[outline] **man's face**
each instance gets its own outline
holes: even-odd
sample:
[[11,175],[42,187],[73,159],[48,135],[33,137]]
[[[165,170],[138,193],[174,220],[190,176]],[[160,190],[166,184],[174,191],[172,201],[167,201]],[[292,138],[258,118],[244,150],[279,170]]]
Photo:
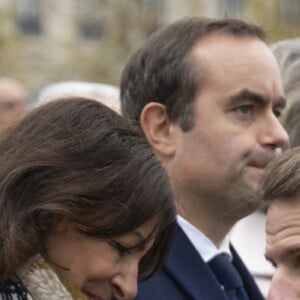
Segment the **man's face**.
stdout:
[[293,300],[300,299],[300,196],[298,195],[287,201],[277,201],[271,204],[270,208],[268,210],[266,221],[266,232],[267,236],[266,249],[266,258],[270,260],[275,265],[276,269],[275,273],[273,277],[268,297],[269,300],[280,300],[284,299]]
[[179,125],[175,124],[176,138],[176,153],[167,166],[175,195],[178,201],[193,201],[192,205],[196,208],[197,203],[205,203],[214,210],[221,213],[236,215],[237,219],[250,212],[257,206],[257,196],[258,182],[267,164],[274,158],[277,148],[285,145],[288,141],[287,134],[280,124],[277,118],[284,106],[283,91],[279,72],[275,59],[266,45],[260,40],[253,38],[238,38],[227,35],[219,35],[213,34],[196,44],[191,54],[194,60],[194,67],[205,71],[204,81],[196,97],[194,104],[194,126],[189,132],[183,132]]

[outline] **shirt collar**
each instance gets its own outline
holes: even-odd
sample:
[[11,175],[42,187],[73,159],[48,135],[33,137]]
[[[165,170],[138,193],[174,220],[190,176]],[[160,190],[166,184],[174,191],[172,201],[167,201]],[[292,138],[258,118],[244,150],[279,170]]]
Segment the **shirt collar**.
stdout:
[[232,254],[230,250],[230,244],[228,235],[223,240],[219,248],[216,247],[210,239],[189,222],[181,216],[177,214],[177,222],[186,235],[202,258],[206,263],[216,256],[220,254],[225,254],[229,256],[230,260],[232,260]]

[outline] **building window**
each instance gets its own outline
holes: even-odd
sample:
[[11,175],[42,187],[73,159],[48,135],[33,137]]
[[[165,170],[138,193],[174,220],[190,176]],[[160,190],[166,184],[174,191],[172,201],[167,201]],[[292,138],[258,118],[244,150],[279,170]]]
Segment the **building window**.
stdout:
[[17,22],[20,29],[22,33],[27,34],[40,34],[41,32],[41,23],[40,18],[41,0],[18,0],[17,3],[16,9],[17,15]]

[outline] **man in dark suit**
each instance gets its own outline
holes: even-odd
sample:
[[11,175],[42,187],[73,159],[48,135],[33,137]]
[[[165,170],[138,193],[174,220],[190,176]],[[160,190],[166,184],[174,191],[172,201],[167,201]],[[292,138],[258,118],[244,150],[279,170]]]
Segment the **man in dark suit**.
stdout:
[[194,17],[181,20],[159,30],[131,57],[123,72],[121,82],[121,103],[123,115],[138,121],[154,151],[168,172],[178,210],[178,229],[167,259],[161,272],[139,285],[138,300],[172,300],[195,299],[207,300],[230,299],[247,299],[258,300],[263,298],[250,274],[229,242],[227,235],[232,226],[240,219],[259,207],[261,196],[258,186],[258,182],[266,166],[288,141],[287,135],[277,119],[285,104],[280,76],[277,64],[270,50],[264,41],[264,31],[258,26],[234,19],[223,19],[217,20]]

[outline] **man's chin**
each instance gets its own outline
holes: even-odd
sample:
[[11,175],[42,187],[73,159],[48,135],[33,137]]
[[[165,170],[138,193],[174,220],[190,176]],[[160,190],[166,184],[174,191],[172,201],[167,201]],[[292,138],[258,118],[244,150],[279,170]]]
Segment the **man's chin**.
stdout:
[[247,168],[247,172],[245,176],[245,182],[249,182],[250,185],[253,184],[254,188],[257,188],[257,186],[259,183],[265,171],[265,168],[252,167],[250,166],[248,167]]
[[[262,207],[263,203],[262,198],[262,191],[259,184],[258,180],[253,180],[253,178],[247,178],[243,177],[244,180],[239,181],[232,190],[231,195],[232,198],[233,196],[236,200],[231,203],[235,203],[234,207],[231,210],[237,214],[235,215],[240,217],[239,218],[245,217],[261,207]],[[234,192],[234,196],[233,194],[232,192]]]
[[262,195],[263,195],[261,187],[259,183],[261,176],[258,180],[257,178],[251,180],[251,179],[247,181],[247,184],[248,188],[244,188],[248,191],[245,191],[245,197],[247,197],[249,201],[245,201],[248,203],[250,213],[255,210],[261,207],[263,203],[262,199]]

